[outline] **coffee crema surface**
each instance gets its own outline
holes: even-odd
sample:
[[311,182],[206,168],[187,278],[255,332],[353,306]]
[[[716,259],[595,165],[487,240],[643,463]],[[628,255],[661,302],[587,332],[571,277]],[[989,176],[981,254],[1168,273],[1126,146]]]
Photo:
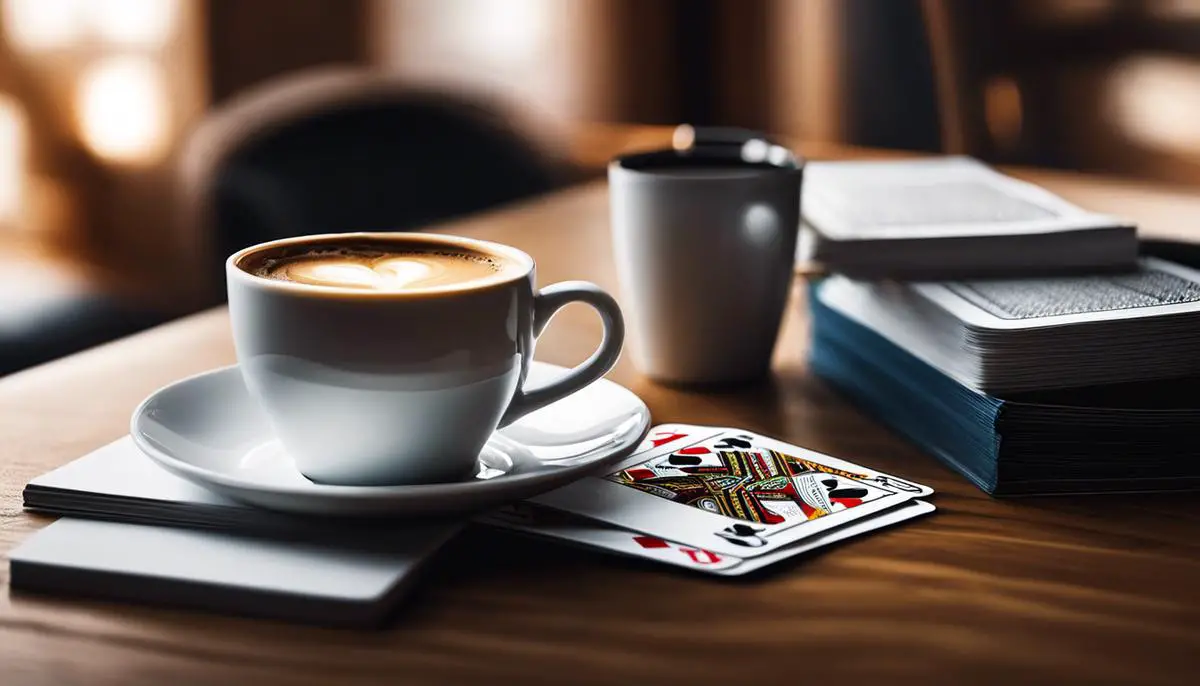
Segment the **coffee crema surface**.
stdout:
[[250,255],[241,265],[246,271],[263,278],[306,285],[392,292],[471,284],[497,275],[516,266],[500,256],[450,248],[395,245],[295,245],[289,249]]

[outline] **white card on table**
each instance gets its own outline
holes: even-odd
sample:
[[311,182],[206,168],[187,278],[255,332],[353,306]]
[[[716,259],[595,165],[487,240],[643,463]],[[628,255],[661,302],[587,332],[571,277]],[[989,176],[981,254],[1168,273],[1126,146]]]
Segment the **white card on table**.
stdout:
[[83,456],[31,480],[26,488],[33,491],[50,490],[82,494],[96,494],[111,498],[122,498],[169,503],[240,508],[244,506],[173,474],[158,466],[138,449],[130,436],[126,435]]
[[[210,528],[275,537],[280,536],[299,537],[346,536],[348,531],[335,520],[304,518],[246,505],[220,495],[166,471],[141,452],[128,435],[29,481],[23,492],[25,508],[62,516],[98,518],[134,523]],[[368,540],[376,533],[368,526],[354,528],[350,535]]]
[[789,558],[856,536],[862,535],[933,512],[936,508],[926,501],[910,500],[892,509],[882,512],[873,517],[848,524],[756,557],[746,558],[722,554],[635,531],[606,526],[581,516],[522,503],[507,507],[483,517],[480,522],[496,527],[612,552],[625,556],[651,560],[706,573],[724,576],[738,576],[750,573]]
[[533,503],[595,519],[617,527],[643,532],[722,555],[755,557],[932,493],[930,488],[828,456],[740,430],[673,424],[652,428],[641,449],[605,475],[591,477],[529,500]]
[[197,608],[209,611],[336,625],[374,625],[386,618],[427,559],[462,527],[458,524],[425,524],[397,533],[374,547],[261,539],[219,532],[64,518],[37,532],[10,553],[12,588]]
[[977,328],[1013,330],[1069,325],[1101,321],[1134,319],[1200,311],[1200,272],[1187,267],[1155,258],[1139,258],[1139,269],[1135,272],[1100,275],[1026,279],[913,284],[913,290],[969,326]]

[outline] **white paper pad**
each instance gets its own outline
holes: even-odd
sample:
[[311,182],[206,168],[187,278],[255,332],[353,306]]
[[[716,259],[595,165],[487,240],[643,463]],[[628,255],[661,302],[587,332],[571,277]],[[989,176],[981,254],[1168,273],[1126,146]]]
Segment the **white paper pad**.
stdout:
[[224,533],[67,518],[47,526],[10,553],[12,588],[195,608],[217,612],[336,625],[368,626],[378,624],[390,613],[424,562],[461,527],[452,524],[426,525],[399,532],[370,548],[331,543],[307,543],[252,538]]

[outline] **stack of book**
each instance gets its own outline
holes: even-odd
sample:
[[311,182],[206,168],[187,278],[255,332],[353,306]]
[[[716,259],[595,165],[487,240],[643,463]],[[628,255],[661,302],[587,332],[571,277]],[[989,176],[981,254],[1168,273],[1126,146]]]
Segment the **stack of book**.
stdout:
[[818,263],[830,271],[865,279],[935,279],[990,276],[1020,276],[1131,270],[1138,255],[1136,225],[1128,220],[1087,211],[1035,185],[1006,176],[968,157],[942,157],[925,159],[888,161],[812,162],[805,167],[803,212],[806,229],[800,240],[801,261]]
[[1200,487],[1200,462],[1194,438],[1200,430],[1200,402],[1191,394],[1200,378],[1200,270],[1147,256],[1130,273],[1009,280],[969,280],[935,283],[859,282],[837,275],[813,284],[810,293],[813,328],[810,367],[869,413],[935,455],[990,494],[1001,495],[1095,492],[1191,490]]
[[810,368],[868,412],[942,460],[988,493],[999,495],[1128,491],[1190,490],[1200,487],[1200,461],[1193,437],[1200,428],[1200,403],[1190,394],[1200,376],[1200,246],[1138,240],[1134,222],[1085,210],[1037,186],[1012,178],[967,157],[946,157],[915,160],[813,163],[806,168],[801,259],[829,276],[811,286],[812,336]]

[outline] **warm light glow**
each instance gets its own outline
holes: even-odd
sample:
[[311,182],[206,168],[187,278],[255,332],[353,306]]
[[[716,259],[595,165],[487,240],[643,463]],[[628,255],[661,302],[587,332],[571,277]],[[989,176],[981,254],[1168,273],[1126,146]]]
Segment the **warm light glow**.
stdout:
[[462,44],[482,55],[509,62],[533,58],[542,52],[549,35],[552,9],[558,4],[556,0],[444,0],[437,5],[447,11],[446,22],[462,40]]
[[1018,6],[1024,17],[1039,25],[1080,25],[1102,21],[1110,17],[1117,9],[1117,2],[1113,0],[1026,0]]
[[1177,153],[1200,155],[1200,129],[1195,123],[1200,112],[1200,62],[1162,57],[1139,57],[1127,61],[1114,71],[1108,95],[1113,119],[1129,138],[1145,146]]
[[169,40],[177,27],[180,13],[180,0],[3,0],[3,24],[12,43],[19,48],[29,50],[49,50],[75,47],[84,37],[93,36],[114,45],[130,47],[160,47]]
[[984,90],[985,121],[990,135],[997,147],[1003,150],[1011,149],[1020,139],[1023,121],[1023,112],[1021,92],[1017,82],[1009,76],[998,76],[988,81]]
[[166,150],[168,139],[169,114],[164,78],[160,67],[149,59],[130,57],[107,58],[89,67],[81,76],[76,93],[76,108],[80,133],[84,143],[98,156],[117,162],[142,163],[156,161]]
[[695,142],[695,128],[687,124],[682,124],[675,128],[672,137],[672,144],[674,149],[681,151],[691,149]]
[[3,0],[3,25],[12,44],[19,49],[34,50],[45,50],[68,47],[82,35],[85,4],[86,0]]
[[176,27],[179,13],[179,4],[177,0],[89,0],[88,5],[91,25],[97,36],[111,43],[128,46],[155,47],[163,45],[170,38]]
[[1200,3],[1196,0],[1147,0],[1147,13],[1156,18],[1167,20],[1194,20],[1200,17]]
[[9,96],[0,94],[0,225],[10,225],[19,219],[21,215],[26,177],[26,163],[29,133],[23,109],[16,100]]

